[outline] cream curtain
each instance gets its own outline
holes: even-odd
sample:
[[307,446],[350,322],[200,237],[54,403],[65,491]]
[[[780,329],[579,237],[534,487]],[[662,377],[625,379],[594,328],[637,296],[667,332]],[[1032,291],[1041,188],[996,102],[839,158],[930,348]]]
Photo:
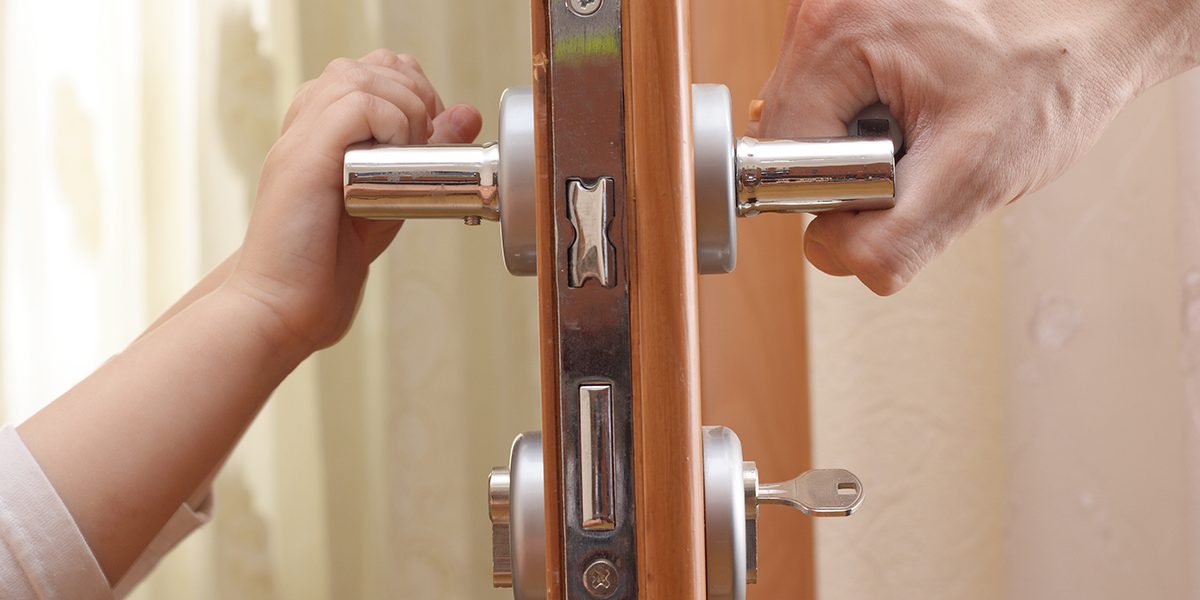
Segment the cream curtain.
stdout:
[[[17,422],[69,387],[123,345],[241,240],[261,164],[294,89],[338,55],[359,56],[380,45],[418,55],[448,102],[475,102],[489,120],[483,136],[494,136],[496,107],[502,89],[529,81],[529,5],[523,0],[208,0],[4,0],[0,5],[2,46],[3,224],[0,277],[2,418]],[[496,227],[468,230],[452,223],[410,223],[398,243],[374,270],[360,319],[345,342],[305,363],[279,390],[216,484],[216,521],[182,545],[136,593],[138,599],[494,598],[488,575],[490,545],[484,481],[490,466],[504,463],[514,434],[538,427],[535,291],[531,281],[513,279],[503,270]]]

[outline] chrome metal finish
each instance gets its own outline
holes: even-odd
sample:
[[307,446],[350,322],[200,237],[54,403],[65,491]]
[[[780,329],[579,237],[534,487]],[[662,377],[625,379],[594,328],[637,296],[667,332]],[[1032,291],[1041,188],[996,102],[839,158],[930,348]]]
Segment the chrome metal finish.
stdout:
[[612,178],[604,178],[589,185],[580,181],[569,181],[567,193],[568,216],[574,229],[574,241],[570,248],[568,281],[571,288],[581,287],[590,279],[594,279],[604,287],[610,287],[614,284],[612,273],[613,250],[607,238],[607,229],[610,219],[610,197],[612,186]]
[[813,517],[841,517],[850,515],[861,506],[863,495],[862,483],[853,473],[841,469],[811,470],[788,482],[759,485],[757,496],[759,504],[779,504],[789,506]]
[[489,478],[489,514],[493,530],[493,587],[511,587],[515,600],[540,600],[546,598],[546,560],[544,480],[541,434],[534,432],[520,435],[515,439],[510,455],[509,468],[495,468]]
[[507,90],[502,97],[500,106],[499,135],[500,152],[499,181],[502,247],[506,267],[511,274],[519,276],[536,276],[535,159],[535,114],[531,87],[518,87]]
[[580,387],[579,396],[581,421],[580,426],[582,513],[584,529],[591,531],[605,531],[615,528],[614,485],[612,434],[612,387],[607,385],[585,385]]
[[492,470],[488,478],[489,498],[489,518],[492,524],[492,566],[493,586],[500,588],[511,588],[513,583],[510,526],[510,474],[508,468],[497,468]]
[[757,584],[758,578],[757,531],[758,507],[757,495],[759,479],[756,463],[747,461],[743,463],[743,496],[745,504],[746,526],[746,580],[748,584]]
[[[756,463],[744,461],[739,437],[726,427],[705,427],[703,432],[707,600],[745,600],[746,585],[758,582],[757,532],[760,507],[764,504],[783,504],[813,516],[848,516],[862,504],[862,484],[855,475],[843,470],[812,470],[790,482],[779,484],[760,484]],[[541,600],[546,598],[544,517],[541,436],[536,433],[527,433],[518,438],[512,450],[509,504],[496,500],[503,497],[503,481],[494,474],[489,483],[494,533],[507,508],[511,524],[511,559],[514,595],[517,600]],[[621,561],[606,553],[592,554],[581,573],[587,574],[599,561],[608,561],[615,570]],[[588,587],[588,578],[580,578],[590,598],[597,598]],[[494,537],[494,545],[499,543],[500,537]],[[580,412],[586,413],[593,403]]]
[[[614,598],[637,599],[636,501],[633,480],[632,375],[626,222],[628,218],[623,41],[622,36],[622,0],[578,4],[594,13],[581,18],[566,1],[548,2],[549,51],[544,73],[534,78],[547,85],[550,147],[548,162],[554,229],[553,264],[541,266],[554,276],[553,293],[557,362],[559,384],[557,430],[543,433],[558,437],[559,491],[564,514],[546,516],[559,520],[563,548],[561,582],[565,600],[582,600],[594,597],[585,589],[583,572],[601,556],[616,566]],[[601,531],[584,529],[582,471],[581,424],[579,389],[583,385],[611,386],[614,528]],[[568,192],[572,181],[591,183],[610,177],[607,237],[613,253],[607,267],[609,287],[592,283],[572,288],[572,245],[576,243],[576,228],[572,226]]]
[[761,140],[742,138],[737,143],[737,209],[739,216],[747,217],[765,213],[796,212],[817,213],[838,210],[870,210],[891,208],[895,202],[895,159],[891,140],[884,138],[855,138],[796,140]]
[[603,599],[611,598],[616,592],[619,579],[619,571],[614,563],[606,559],[598,559],[588,566],[583,575],[583,586],[592,598]]
[[526,87],[508,89],[500,101],[499,142],[480,146],[458,145],[398,147],[384,146],[359,146],[346,152],[344,167],[345,203],[349,214],[359,217],[384,220],[432,218],[457,218],[472,227],[486,221],[500,221],[505,265],[513,275],[536,275],[536,241],[534,207],[535,189],[534,108],[531,88]]
[[899,129],[885,107],[879,104],[864,111],[850,126],[852,137],[793,141],[746,138],[734,142],[731,101],[728,89],[723,85],[697,84],[693,85],[693,120],[697,207],[697,256],[701,274],[732,272],[736,264],[736,216],[751,216],[768,212],[816,212],[889,208],[894,205],[895,149],[902,145]]
[[[731,272],[736,264],[736,217],[772,212],[814,212],[880,209],[894,206],[895,176],[895,150],[904,144],[898,127],[882,104],[865,109],[850,126],[851,137],[809,140],[734,140],[731,101],[727,87],[713,84],[693,85],[693,113],[698,267],[702,274]],[[505,92],[500,105],[500,143],[475,146],[361,147],[347,152],[345,165],[346,205],[351,215],[375,219],[458,218],[473,226],[485,220],[500,221],[505,263],[511,274],[536,275],[534,107],[530,88],[514,88]],[[613,19],[608,10],[585,19],[573,16],[573,28],[587,22],[583,35],[604,38],[603,27],[595,31],[589,26]],[[603,189],[611,193],[605,218],[613,218],[619,181]],[[606,171],[586,170],[573,174],[581,182],[593,182]],[[566,47],[563,54],[597,52],[609,42],[600,40],[595,48]],[[596,254],[581,256],[601,262],[616,260],[595,244]],[[591,116],[597,98],[578,98],[579,105]],[[580,141],[591,138],[572,136],[563,152],[577,151]],[[598,156],[624,156],[616,147],[608,147]],[[594,162],[588,153],[575,157],[578,164]],[[580,123],[578,128],[585,131],[595,123]],[[570,66],[570,70],[585,71],[584,64]],[[603,269],[604,265],[591,262],[588,269]]]
[[746,584],[758,583],[757,533],[759,512],[761,504],[785,504],[813,516],[847,516],[859,507],[862,500],[862,485],[854,475],[845,470],[820,470],[810,471],[788,483],[760,485],[756,463],[743,461],[741,443],[734,432],[723,427],[706,427],[703,432],[704,454],[708,600],[745,600]]
[[736,265],[737,234],[735,204],[735,183],[736,163],[731,94],[726,86],[717,84],[694,84],[693,89],[693,121],[695,176],[697,252],[699,272],[703,274],[731,273]]
[[733,431],[724,427],[705,427],[703,431],[706,557],[708,600],[745,600],[747,575],[746,568],[748,555],[746,545],[747,504],[745,492],[742,449],[739,439]]
[[568,8],[574,13],[580,16],[588,16],[598,11],[603,5],[603,0],[566,0]]
[[481,146],[453,145],[391,147],[387,146],[361,147],[347,151],[344,164],[345,206],[352,216],[383,220],[435,218],[453,218],[498,221],[500,217],[498,188],[499,148],[495,143]]

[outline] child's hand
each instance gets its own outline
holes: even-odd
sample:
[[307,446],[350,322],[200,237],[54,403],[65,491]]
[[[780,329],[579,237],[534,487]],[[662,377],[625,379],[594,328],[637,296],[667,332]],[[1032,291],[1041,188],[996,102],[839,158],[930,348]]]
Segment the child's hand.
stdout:
[[371,262],[386,249],[401,227],[400,222],[373,222],[349,217],[343,206],[343,153],[348,146],[365,141],[399,145],[434,143],[469,143],[478,135],[482,122],[478,110],[461,104],[444,110],[440,99],[415,59],[379,49],[361,60],[340,59],[332,62],[320,77],[301,88],[285,120],[283,133],[266,159],[247,237],[226,287],[262,306],[266,331],[283,343],[301,344],[307,352],[330,346],[342,337],[351,324]]

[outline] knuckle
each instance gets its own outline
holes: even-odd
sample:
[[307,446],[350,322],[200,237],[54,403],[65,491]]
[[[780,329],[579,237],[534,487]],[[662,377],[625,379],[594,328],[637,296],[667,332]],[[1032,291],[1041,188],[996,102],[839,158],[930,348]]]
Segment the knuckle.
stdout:
[[345,101],[358,110],[364,112],[370,112],[377,108],[379,100],[373,95],[361,90],[354,90],[345,96]]
[[385,48],[378,48],[369,53],[366,58],[371,61],[385,64],[389,64],[395,60],[395,53]]
[[404,53],[392,54],[400,65],[418,70],[422,69],[419,62],[415,57],[410,54]]
[[[296,91],[293,96],[293,100],[294,102],[302,100],[307,97],[315,83],[312,79],[302,84]],[[297,108],[293,104],[292,109]]]
[[877,17],[881,10],[879,0],[805,0],[799,13],[800,22],[807,36],[816,39],[825,39],[838,40],[839,44],[863,39],[868,35],[866,29]]
[[411,106],[411,110],[414,115],[422,118],[423,119],[428,116],[428,110],[424,101],[419,94],[414,91],[410,90],[409,97],[410,98],[409,103]]
[[338,74],[357,67],[359,63],[352,59],[343,57],[332,60],[327,66],[324,72],[327,74]]
[[377,76],[373,72],[368,69],[364,68],[361,65],[354,68],[344,71],[341,76],[346,83],[351,89],[362,90],[373,89]]
[[406,90],[413,91],[418,89],[418,84],[414,79],[403,73],[396,73],[394,77],[396,81],[403,85]]

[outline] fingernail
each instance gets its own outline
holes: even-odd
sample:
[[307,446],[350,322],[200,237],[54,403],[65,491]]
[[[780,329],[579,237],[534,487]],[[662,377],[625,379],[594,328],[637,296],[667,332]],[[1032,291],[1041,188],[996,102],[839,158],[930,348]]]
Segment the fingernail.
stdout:
[[765,103],[764,99],[756,99],[750,102],[748,113],[750,122],[756,122],[761,121]]
[[432,118],[427,116],[427,128],[426,139],[431,138],[434,134],[434,124]]
[[460,135],[464,133],[467,129],[474,117],[471,111],[465,107],[457,106],[450,118],[451,124],[455,130],[455,133]]

